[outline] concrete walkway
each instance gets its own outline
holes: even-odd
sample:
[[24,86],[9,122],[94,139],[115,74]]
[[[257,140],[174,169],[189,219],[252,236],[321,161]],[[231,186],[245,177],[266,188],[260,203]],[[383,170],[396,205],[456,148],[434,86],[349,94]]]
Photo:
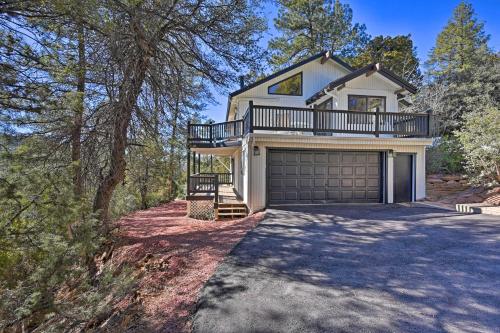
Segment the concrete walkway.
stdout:
[[376,206],[336,206],[327,208],[305,207],[270,210],[266,218],[258,227],[248,234],[219,268],[203,289],[198,309],[193,319],[194,332],[500,332],[500,220],[495,216],[467,215],[426,207]]

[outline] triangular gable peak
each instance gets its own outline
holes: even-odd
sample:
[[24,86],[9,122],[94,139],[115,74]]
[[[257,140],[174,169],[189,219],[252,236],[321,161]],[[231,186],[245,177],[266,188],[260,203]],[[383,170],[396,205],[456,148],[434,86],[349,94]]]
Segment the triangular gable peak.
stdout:
[[387,84],[389,84],[394,87],[394,93],[398,95],[402,95],[407,92],[413,94],[417,92],[417,88],[412,85],[389,70],[384,68],[380,63],[374,63],[361,68],[331,82],[323,88],[319,90],[306,100],[306,105],[310,105],[329,95],[328,93],[332,91],[339,91],[346,87],[348,84],[365,80],[370,77],[375,77]]
[[[277,72],[229,94],[227,114],[225,119],[231,119],[234,114],[235,102],[239,99],[266,95],[267,88],[272,85],[290,77],[298,73],[311,71],[316,67],[317,72],[313,79],[308,75],[304,76],[303,88],[304,86],[302,105],[305,98],[310,95],[332,79],[332,77],[340,77],[354,70],[353,68],[339,58],[333,55],[329,52],[322,52],[311,57]],[[321,70],[318,70],[318,65]]]

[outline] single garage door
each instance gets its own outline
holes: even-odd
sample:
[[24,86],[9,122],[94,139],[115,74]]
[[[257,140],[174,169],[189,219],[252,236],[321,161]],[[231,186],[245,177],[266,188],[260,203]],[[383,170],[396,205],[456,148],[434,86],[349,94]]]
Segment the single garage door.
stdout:
[[267,181],[267,199],[269,205],[281,204],[312,203],[351,203],[380,202],[381,176],[381,158],[379,152],[338,151],[305,150],[268,150]]

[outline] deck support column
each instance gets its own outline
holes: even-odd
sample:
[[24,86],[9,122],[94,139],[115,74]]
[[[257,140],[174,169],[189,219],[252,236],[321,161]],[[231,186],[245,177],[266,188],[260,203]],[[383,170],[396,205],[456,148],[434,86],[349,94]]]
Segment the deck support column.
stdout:
[[187,169],[186,186],[186,193],[189,197],[190,193],[190,185],[189,187],[190,181],[190,177],[191,165],[190,167],[191,162],[190,155],[191,157],[191,153],[188,149],[187,158]]
[[196,154],[193,150],[192,155],[193,165],[193,169],[192,171],[194,175],[196,172]]

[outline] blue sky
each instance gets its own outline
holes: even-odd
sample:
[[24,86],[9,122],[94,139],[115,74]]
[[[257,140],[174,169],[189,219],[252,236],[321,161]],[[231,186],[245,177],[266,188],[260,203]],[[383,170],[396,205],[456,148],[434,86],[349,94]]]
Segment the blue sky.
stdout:
[[[369,34],[373,36],[382,35],[402,35],[411,34],[414,44],[417,48],[418,57],[422,63],[426,60],[430,50],[434,46],[437,35],[446,24],[460,0],[425,0],[415,0],[411,1],[397,0],[379,0],[375,1],[361,0],[343,1],[343,3],[348,3],[353,11],[353,22],[364,23]],[[485,23],[485,30],[491,37],[489,46],[500,52],[500,0],[476,0],[471,2],[479,19]],[[218,105],[209,105],[205,114],[216,121],[224,121],[227,103],[227,93],[214,89],[213,93]],[[277,8],[270,2],[264,9],[265,15],[268,19],[268,31],[262,41],[262,46],[266,47],[268,41],[276,32],[273,26],[273,19],[277,14]]]

